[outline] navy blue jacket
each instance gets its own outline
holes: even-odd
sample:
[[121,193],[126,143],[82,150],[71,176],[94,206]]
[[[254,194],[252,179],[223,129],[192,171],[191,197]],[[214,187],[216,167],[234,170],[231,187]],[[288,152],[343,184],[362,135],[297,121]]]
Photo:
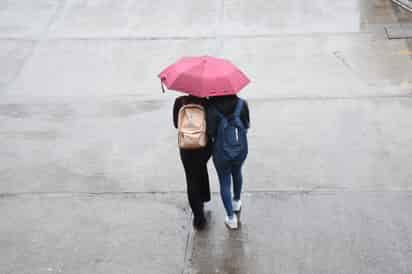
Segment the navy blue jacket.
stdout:
[[[230,95],[228,96],[222,96],[210,97],[207,103],[207,132],[210,139],[214,139],[220,120],[218,114],[214,111],[212,111],[212,106],[225,116],[232,115],[236,107],[239,97],[235,95]],[[247,102],[243,99],[244,103],[243,107],[241,111],[240,117],[245,127],[248,128],[250,127],[250,121],[249,110]]]

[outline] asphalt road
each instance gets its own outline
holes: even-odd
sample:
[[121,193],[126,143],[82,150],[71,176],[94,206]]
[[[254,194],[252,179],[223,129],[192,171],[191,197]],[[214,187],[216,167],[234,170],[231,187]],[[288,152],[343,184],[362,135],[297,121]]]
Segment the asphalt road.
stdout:
[[[412,273],[412,168],[412,39],[388,39],[384,28],[412,27],[412,14],[386,0],[307,1],[225,0],[200,1],[180,0],[125,1],[105,0],[0,0],[0,273],[146,273],[240,273],[343,273]],[[184,173],[178,156],[176,133],[172,126],[171,107],[177,92],[162,94],[157,74],[167,65],[184,55],[207,55],[229,58],[247,73],[253,82],[240,94],[249,101],[251,111],[250,152],[244,170],[244,192],[241,230],[230,233],[223,225],[223,207],[217,192],[210,203],[209,227],[201,233],[193,231],[185,193]],[[212,190],[219,191],[214,169],[210,164]]]

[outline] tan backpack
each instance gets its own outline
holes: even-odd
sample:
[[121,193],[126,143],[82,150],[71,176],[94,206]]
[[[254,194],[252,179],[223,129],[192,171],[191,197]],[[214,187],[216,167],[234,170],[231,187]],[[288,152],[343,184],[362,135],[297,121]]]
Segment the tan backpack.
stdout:
[[188,104],[181,107],[179,111],[178,118],[178,143],[180,148],[185,149],[198,149],[207,146],[206,123],[205,110],[203,106],[196,104]]

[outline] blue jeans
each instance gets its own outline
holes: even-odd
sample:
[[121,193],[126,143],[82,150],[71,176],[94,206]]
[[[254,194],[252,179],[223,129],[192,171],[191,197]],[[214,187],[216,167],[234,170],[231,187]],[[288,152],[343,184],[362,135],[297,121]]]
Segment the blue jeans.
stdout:
[[233,178],[233,199],[237,201],[241,199],[240,198],[242,187],[242,178],[241,169],[243,163],[230,165],[225,167],[219,167],[215,162],[215,167],[217,171],[218,176],[220,185],[220,191],[221,197],[228,217],[233,217],[232,199],[231,190],[231,178]]

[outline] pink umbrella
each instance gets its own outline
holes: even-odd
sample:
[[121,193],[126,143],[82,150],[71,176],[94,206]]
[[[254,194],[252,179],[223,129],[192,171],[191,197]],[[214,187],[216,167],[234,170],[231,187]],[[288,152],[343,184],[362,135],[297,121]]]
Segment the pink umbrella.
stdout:
[[184,92],[198,97],[217,96],[236,94],[250,82],[246,75],[230,62],[226,60],[207,56],[200,57],[184,57],[164,70],[159,75],[163,87],[163,83],[169,89]]

